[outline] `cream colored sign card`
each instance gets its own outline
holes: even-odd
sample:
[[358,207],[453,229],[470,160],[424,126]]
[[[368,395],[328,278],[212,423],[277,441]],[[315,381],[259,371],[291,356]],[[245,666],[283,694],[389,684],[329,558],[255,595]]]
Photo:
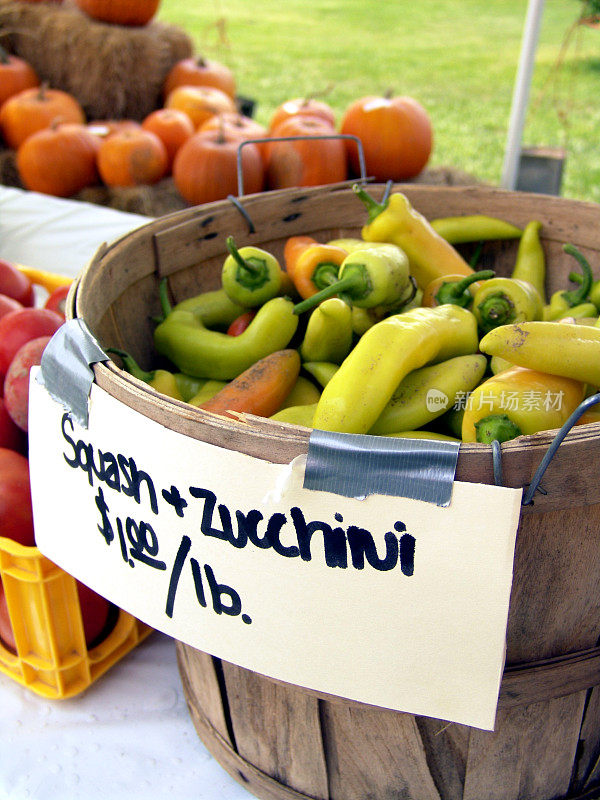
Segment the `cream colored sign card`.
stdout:
[[303,465],[281,466],[186,438],[140,415],[92,385],[88,429],[82,428],[32,379],[30,403],[30,463],[37,545],[47,557],[131,614],[180,641],[251,670],[301,686],[392,709],[493,729],[502,669],[516,530],[519,517],[521,490],[456,482],[449,508],[397,497],[370,496],[362,501],[302,488]]

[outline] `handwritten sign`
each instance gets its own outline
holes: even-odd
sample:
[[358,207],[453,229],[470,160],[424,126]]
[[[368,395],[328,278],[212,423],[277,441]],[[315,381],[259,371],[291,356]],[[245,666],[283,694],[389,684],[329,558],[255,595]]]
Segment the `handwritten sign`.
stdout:
[[375,495],[359,500],[302,488],[303,458],[290,465],[279,465],[185,437],[151,421],[92,385],[88,429],[80,427],[35,379],[33,371],[30,398],[30,465],[37,546],[47,557],[131,614],[182,642],[256,672],[297,685],[383,707],[493,729],[502,670],[516,531],[522,490],[455,482],[450,507],[444,508],[421,501]]

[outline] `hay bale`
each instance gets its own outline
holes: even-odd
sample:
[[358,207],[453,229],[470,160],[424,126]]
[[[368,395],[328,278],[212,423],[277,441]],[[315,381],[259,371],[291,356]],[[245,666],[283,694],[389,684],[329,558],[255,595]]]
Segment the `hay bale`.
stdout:
[[102,185],[87,187],[71,199],[107,206],[121,211],[154,217],[162,216],[188,207],[186,203],[176,189],[172,178],[166,178],[151,186],[145,185],[130,187],[106,187]]
[[19,175],[16,162],[16,151],[9,149],[0,149],[0,184],[7,186],[19,188],[24,188]]
[[14,0],[0,0],[0,40],[12,52],[29,61],[40,77],[52,87],[71,93],[78,99],[89,119],[126,118],[140,120],[162,104],[161,91],[166,76],[175,62],[193,54],[193,45],[188,35],[177,27],[154,21],[143,27],[128,27],[103,23],[91,19],[70,4],[30,3]]

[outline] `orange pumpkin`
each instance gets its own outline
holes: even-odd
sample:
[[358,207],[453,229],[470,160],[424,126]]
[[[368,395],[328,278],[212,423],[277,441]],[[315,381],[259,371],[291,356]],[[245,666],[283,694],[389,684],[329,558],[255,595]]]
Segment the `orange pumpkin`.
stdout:
[[208,86],[193,86],[184,85],[175,88],[168,96],[165,103],[165,108],[172,108],[182,111],[188,115],[196,130],[212,116],[218,114],[236,112],[236,107],[232,98],[219,89]]
[[48,88],[43,85],[36,88],[26,89],[14,95],[4,102],[0,108],[0,129],[8,146],[16,150],[25,140],[29,136],[36,132],[53,124],[62,123],[85,123],[85,113],[76,98],[70,94],[61,90]]
[[[237,162],[239,141],[229,141],[218,131],[207,131],[194,134],[178,151],[173,166],[173,180],[180,194],[191,205],[197,205],[223,199],[230,195],[238,195]],[[262,159],[255,144],[249,144],[241,149],[241,164],[244,194],[260,192],[264,185],[264,173]]]
[[116,132],[128,129],[139,129],[142,123],[129,119],[122,119],[118,120],[110,119],[104,120],[92,120],[87,123],[88,130],[101,140]]
[[101,141],[98,151],[97,160],[98,169],[101,179],[106,185],[114,187],[124,187],[156,183],[166,175],[168,167],[168,158],[165,146],[155,134],[140,127],[116,131]]
[[76,6],[91,18],[107,23],[128,26],[143,26],[152,20],[158,9],[161,0],[75,0]]
[[181,145],[194,134],[195,130],[192,122],[188,115],[181,111],[171,108],[162,108],[151,112],[143,121],[141,127],[146,130],[150,131],[159,137],[166,148],[168,159],[168,171],[172,168],[174,158]]
[[288,100],[277,107],[271,119],[268,127],[271,132],[284,121],[291,117],[302,116],[316,117],[328,123],[334,129],[336,122],[334,110],[326,103],[313,98],[309,97],[307,98],[296,98]]
[[329,184],[345,180],[347,176],[347,167],[346,152],[344,140],[335,138],[314,139],[318,136],[332,136],[336,133],[327,122],[315,117],[301,115],[287,119],[271,131],[272,138],[302,136],[306,139],[276,142],[267,145],[266,162],[266,178],[268,187],[272,189]]
[[[367,96],[354,101],[345,111],[340,127],[341,133],[357,136],[362,142],[367,174],[380,181],[400,181],[412,178],[419,174],[428,162],[433,144],[433,135],[431,122],[425,109],[413,98],[404,96],[391,97]],[[348,143],[348,156],[354,174],[359,173],[358,153],[355,143]]]
[[[262,139],[268,137],[267,129],[253,118],[234,112],[230,112],[213,116],[200,126],[198,132],[215,131],[221,131],[227,140],[244,141],[252,139]],[[257,147],[262,156],[266,152],[264,143],[256,144]]]
[[40,82],[37,74],[31,65],[25,60],[15,55],[9,54],[5,49],[0,46],[0,106],[10,97],[18,93],[23,90],[39,86]]
[[43,129],[29,136],[17,150],[16,160],[18,172],[25,187],[30,190],[60,197],[68,197],[97,182],[96,154],[99,146],[96,138],[88,130],[85,125],[68,123]]
[[166,78],[163,89],[163,95],[165,99],[176,88],[183,85],[206,86],[211,86],[219,89],[232,98],[236,95],[236,81],[232,71],[223,63],[205,58],[200,56],[181,59],[173,65]]

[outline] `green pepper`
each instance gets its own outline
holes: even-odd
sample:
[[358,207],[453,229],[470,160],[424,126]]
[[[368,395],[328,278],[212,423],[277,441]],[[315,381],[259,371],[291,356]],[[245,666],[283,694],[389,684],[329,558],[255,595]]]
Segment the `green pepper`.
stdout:
[[340,364],[348,354],[352,346],[353,333],[351,308],[340,298],[333,297],[324,301],[312,311],[308,321],[304,338],[300,347],[300,354],[303,361],[325,361]]
[[523,233],[522,229],[499,218],[483,215],[465,215],[463,216],[454,216],[434,219],[430,223],[432,228],[451,244],[496,240],[503,240],[520,238]]
[[345,257],[339,269],[339,279],[295,306],[295,312],[299,314],[312,308],[324,300],[336,295],[349,304],[365,308],[372,308],[378,306],[392,306],[400,301],[411,292],[413,288],[410,279],[408,258],[402,249],[393,244],[377,244],[370,247],[354,251]]
[[312,404],[317,402],[320,396],[321,392],[320,388],[311,380],[301,375],[299,375],[293,387],[280,407],[281,410],[292,406],[296,406]]
[[249,246],[238,249],[235,245],[233,237],[229,236],[226,240],[226,245],[230,255],[226,258],[222,268],[221,278],[223,288],[231,300],[247,308],[257,307],[277,296],[280,290],[282,278],[282,271],[278,261],[272,254],[260,248]]
[[565,316],[571,316],[571,310],[576,307],[586,302],[593,283],[593,277],[590,264],[580,251],[571,244],[565,244],[563,247],[564,252],[574,257],[578,262],[582,271],[581,276],[581,280],[577,289],[555,292],[552,296],[549,304],[544,307],[543,312],[543,321],[553,321]]
[[271,420],[308,427],[312,427],[314,416],[316,409],[316,403],[302,405],[290,406],[283,408],[270,417]]
[[542,301],[533,285],[527,281],[500,277],[486,281],[477,291],[474,296],[472,309],[477,319],[480,329],[485,333],[499,326],[506,324],[541,319],[542,311]]
[[437,233],[425,217],[415,210],[406,196],[398,192],[391,194],[384,204],[378,203],[361,187],[354,185],[354,190],[367,207],[369,222],[362,229],[362,238],[371,242],[387,242],[395,244],[405,251],[409,259],[410,271],[421,288],[427,286],[433,279],[447,275],[469,275],[474,271],[453,246]]
[[206,383],[206,379],[194,377],[181,372],[176,372],[174,375],[177,386],[178,389],[184,402],[189,401],[202,387]]
[[165,356],[183,372],[193,376],[219,380],[231,380],[264,356],[287,347],[298,326],[298,318],[294,311],[293,302],[286,298],[276,296],[259,308],[255,317],[243,333],[234,337],[221,332],[208,329],[200,318],[191,311],[174,310],[167,314],[165,320],[154,330],[154,341],[157,352]]
[[541,221],[533,220],[526,225],[520,240],[515,263],[511,275],[513,279],[526,280],[534,286],[545,305],[546,302],[545,286],[546,274],[545,253],[540,239]]
[[[186,299],[175,305],[172,310],[177,311],[181,310],[191,311],[200,318],[206,327],[226,330],[231,323],[248,309],[232,301],[223,288],[216,290],[206,291]],[[166,315],[163,299],[166,295],[167,280],[165,277],[160,284],[161,304],[163,308],[163,316],[159,321],[163,321]]]
[[117,348],[107,348],[106,352],[113,354],[118,355],[122,362],[125,370],[136,378],[144,382],[160,393],[175,399],[182,400],[183,398],[179,389],[175,375],[171,372],[163,369],[157,369],[149,371],[143,370],[129,353]]
[[370,434],[388,434],[398,431],[413,430],[427,425],[454,405],[459,397],[463,397],[481,381],[487,366],[487,358],[479,353],[455,357],[433,365],[422,367],[411,372],[402,380],[373,426],[369,430]]
[[193,397],[188,400],[189,404],[197,407],[200,406],[208,400],[215,396],[219,391],[227,385],[227,381],[215,380],[210,380],[204,381],[203,385]]
[[339,368],[339,365],[331,362],[304,362],[301,367],[306,371],[324,388]]
[[446,304],[432,308],[418,308],[386,318],[372,327],[364,334],[324,388],[315,413],[314,427],[331,431],[354,433],[366,433],[374,424],[403,378],[410,372],[427,364],[446,360],[455,356],[476,353],[478,349],[477,325],[474,315],[469,311],[458,306]]

